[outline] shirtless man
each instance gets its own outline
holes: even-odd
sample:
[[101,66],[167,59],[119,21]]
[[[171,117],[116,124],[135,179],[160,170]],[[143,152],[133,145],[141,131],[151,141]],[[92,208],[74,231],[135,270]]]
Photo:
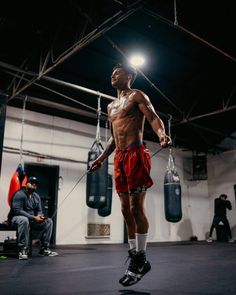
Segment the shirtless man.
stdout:
[[150,176],[151,160],[149,152],[143,143],[144,122],[146,117],[159,139],[161,147],[167,147],[169,143],[170,139],[166,134],[163,122],[156,113],[147,95],[141,91],[136,89],[131,89],[132,83],[136,77],[136,71],[131,67],[118,64],[113,70],[111,77],[111,83],[113,87],[117,89],[117,97],[113,102],[108,105],[108,115],[112,128],[112,134],[105,149],[101,155],[92,163],[91,170],[95,171],[101,166],[103,161],[116,149],[114,160],[114,175],[116,190],[119,196],[121,204],[121,210],[125,220],[128,233],[128,240],[130,247],[129,254],[130,262],[129,266],[124,275],[119,281],[124,286],[130,286],[138,282],[151,268],[150,262],[146,260],[146,251],[147,237],[149,224],[145,213],[144,204],[146,191],[153,183]]

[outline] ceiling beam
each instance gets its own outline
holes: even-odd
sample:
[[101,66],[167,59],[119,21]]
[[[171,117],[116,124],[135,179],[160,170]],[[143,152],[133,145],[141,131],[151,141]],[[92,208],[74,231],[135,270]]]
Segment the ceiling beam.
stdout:
[[230,55],[204,39],[195,34],[183,27],[177,24],[176,24],[162,16],[154,12],[149,10],[150,9],[143,8],[142,11],[147,14],[153,17],[154,18],[159,20],[178,30],[199,41],[224,56],[231,60],[231,61],[236,62],[236,58]]
[[82,38],[83,40],[79,40],[68,49],[61,56],[57,61],[46,69],[41,70],[38,74],[29,81],[25,83],[22,87],[13,93],[9,99],[11,99],[18,95],[23,91],[25,90],[34,83],[34,82],[39,80],[48,73],[66,60],[81,49],[83,48],[96,39],[106,32],[131,15],[139,9],[144,4],[142,3],[147,2],[143,0],[139,0],[134,3],[135,4],[130,5],[128,10],[124,12],[125,11],[120,11],[111,17],[106,20],[100,25],[92,32],[89,33],[86,37]]
[[220,114],[226,112],[236,109],[236,105],[233,105],[229,107],[225,107],[222,109],[218,110],[203,114],[191,117],[187,119],[188,118],[186,118],[180,122],[180,124],[187,123],[191,122],[192,121],[206,117],[207,117]]

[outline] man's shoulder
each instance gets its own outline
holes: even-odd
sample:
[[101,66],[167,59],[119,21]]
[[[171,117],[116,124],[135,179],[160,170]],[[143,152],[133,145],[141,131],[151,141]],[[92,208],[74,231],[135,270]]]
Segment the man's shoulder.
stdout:
[[144,95],[142,96],[146,95],[142,90],[138,89],[131,89],[131,94]]
[[15,196],[18,195],[26,196],[26,192],[25,192],[24,188],[22,188],[20,189],[15,192]]
[[148,99],[149,100],[148,96],[141,90],[137,89],[132,89],[132,93],[131,91],[130,97],[131,97],[139,101],[146,100]]
[[15,193],[12,198],[13,200],[18,199],[22,199],[27,197],[25,190],[21,188],[22,189],[20,189],[17,191]]

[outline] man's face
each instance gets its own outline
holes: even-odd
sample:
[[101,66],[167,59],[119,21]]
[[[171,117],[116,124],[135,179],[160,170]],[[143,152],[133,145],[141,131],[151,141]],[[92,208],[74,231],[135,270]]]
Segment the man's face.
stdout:
[[124,86],[128,86],[128,84],[130,80],[130,75],[126,74],[124,70],[122,68],[118,68],[114,70],[111,76],[111,83],[112,87],[117,88],[123,88]]
[[37,189],[38,185],[36,183],[32,183],[28,182],[26,185],[27,190],[32,193],[33,192]]

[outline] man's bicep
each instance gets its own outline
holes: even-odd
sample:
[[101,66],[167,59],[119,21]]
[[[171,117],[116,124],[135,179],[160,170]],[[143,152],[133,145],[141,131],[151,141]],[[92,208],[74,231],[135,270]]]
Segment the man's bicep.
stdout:
[[149,122],[152,122],[157,116],[157,115],[153,106],[149,99],[147,100],[148,99],[144,99],[140,101],[138,105],[140,111],[142,112]]

